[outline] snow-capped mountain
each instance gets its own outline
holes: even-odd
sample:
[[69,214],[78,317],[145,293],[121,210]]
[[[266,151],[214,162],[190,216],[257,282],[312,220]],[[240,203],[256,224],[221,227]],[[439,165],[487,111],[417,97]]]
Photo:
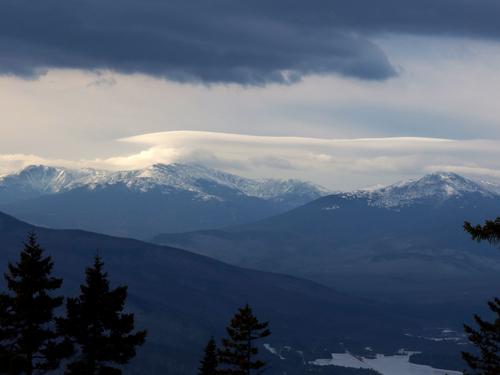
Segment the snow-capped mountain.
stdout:
[[37,224],[58,228],[78,228],[118,235],[145,238],[161,233],[214,228],[257,220],[292,209],[327,194],[326,190],[310,183],[294,180],[257,180],[245,178],[196,164],[157,164],[144,169],[115,172],[89,169],[79,170],[41,166],[31,166],[17,173],[0,177],[0,199],[1,209],[17,217]]
[[371,205],[379,207],[394,208],[407,206],[422,203],[429,200],[436,202],[442,202],[451,198],[459,198],[471,193],[478,194],[488,198],[499,194],[495,191],[497,187],[493,183],[477,182],[454,173],[444,172],[436,172],[417,179],[412,179],[400,182],[384,187],[373,189],[361,190],[352,194],[356,197],[368,199]]
[[105,177],[107,172],[90,169],[82,169],[78,170],[59,167],[52,167],[40,165],[33,165],[25,168],[18,172],[6,175],[0,177],[0,203],[9,203],[15,201],[37,197],[43,195],[56,193],[73,189],[85,185],[90,184]]
[[159,189],[167,192],[173,189],[194,192],[206,199],[220,199],[224,198],[213,194],[213,189],[207,185],[218,186],[230,189],[243,195],[265,199],[281,199],[285,196],[292,194],[303,196],[305,202],[327,194],[327,190],[319,186],[298,180],[286,180],[268,179],[258,180],[246,178],[196,164],[157,164],[143,169],[114,172],[92,169],[72,169],[39,165],[30,166],[18,172],[0,177],[0,202],[5,201],[2,196],[5,191],[17,192],[21,199],[11,198],[12,201],[35,196],[65,192],[79,188],[84,188],[92,190],[114,185],[122,185],[133,191],[144,193],[150,191]]
[[194,192],[207,199],[223,199],[213,193],[213,186],[220,186],[234,191],[246,196],[267,199],[280,199],[288,194],[295,194],[305,196],[306,201],[328,194],[327,190],[319,186],[298,180],[284,180],[270,179],[258,180],[245,178],[198,164],[157,164],[143,169],[111,173],[86,185],[90,188],[97,188],[108,185],[122,184],[135,191],[146,192],[157,189],[176,189]]

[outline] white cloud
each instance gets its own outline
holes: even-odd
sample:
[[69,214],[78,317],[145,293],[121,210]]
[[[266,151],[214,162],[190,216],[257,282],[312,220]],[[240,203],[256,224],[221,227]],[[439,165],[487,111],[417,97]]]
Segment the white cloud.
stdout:
[[195,143],[220,142],[238,144],[272,144],[299,146],[306,146],[310,145],[323,146],[351,147],[354,145],[359,145],[363,147],[380,147],[380,145],[385,145],[385,147],[393,147],[406,146],[410,144],[427,144],[447,142],[452,142],[448,139],[420,137],[399,137],[365,138],[337,139],[284,136],[261,136],[230,133],[198,131],[169,131],[146,134],[124,138],[118,141],[143,144],[155,145]]
[[271,85],[264,88],[257,87],[245,88],[230,85],[216,86],[183,85],[139,75],[123,75],[106,72],[96,74],[72,70],[55,70],[35,81],[25,81],[11,77],[0,77],[0,149],[7,153],[34,153],[54,157],[76,157],[89,158],[115,154],[123,149],[113,142],[117,138],[160,131],[189,130],[266,135],[294,135],[304,137],[355,138],[363,137],[414,136],[451,138],[490,137],[500,138],[500,109],[497,98],[500,87],[500,78],[497,71],[500,63],[500,44],[459,39],[445,39],[388,37],[379,41],[394,63],[402,67],[401,76],[384,82],[368,82],[332,76],[312,76],[293,86]]
[[0,176],[17,171],[32,165],[39,165],[58,166],[72,168],[82,168],[93,164],[86,161],[77,161],[45,158],[37,155],[23,154],[0,154]]

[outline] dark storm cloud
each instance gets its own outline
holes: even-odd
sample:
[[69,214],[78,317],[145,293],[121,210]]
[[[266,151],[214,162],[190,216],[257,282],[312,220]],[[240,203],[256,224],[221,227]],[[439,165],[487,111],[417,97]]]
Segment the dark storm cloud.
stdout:
[[264,84],[270,82],[292,82],[308,74],[322,74],[335,73],[364,79],[381,80],[392,76],[396,73],[384,52],[370,40],[374,34],[386,32],[401,32],[497,38],[500,33],[497,18],[500,14],[500,1],[478,0],[316,0],[306,1],[284,0],[255,0],[251,1],[223,0],[116,0],[54,1],[2,0],[0,4],[0,72],[30,77],[54,67],[92,69],[109,69],[126,73],[139,72],[180,81],[199,81],[207,83],[230,82],[244,84]]

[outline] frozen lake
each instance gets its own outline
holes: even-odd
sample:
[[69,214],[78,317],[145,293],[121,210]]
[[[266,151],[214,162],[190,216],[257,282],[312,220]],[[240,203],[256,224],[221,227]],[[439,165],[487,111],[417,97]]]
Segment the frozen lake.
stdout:
[[325,359],[317,359],[309,363],[319,366],[327,366],[332,365],[344,367],[355,368],[371,369],[376,371],[383,375],[462,375],[461,372],[433,368],[429,366],[410,363],[410,359],[411,355],[416,353],[408,352],[401,352],[397,355],[389,356],[378,354],[373,358],[356,357],[350,353],[332,353],[331,358]]

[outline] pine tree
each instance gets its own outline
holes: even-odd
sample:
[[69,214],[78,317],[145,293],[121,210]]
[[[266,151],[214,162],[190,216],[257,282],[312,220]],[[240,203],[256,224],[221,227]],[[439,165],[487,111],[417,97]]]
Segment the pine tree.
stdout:
[[249,375],[254,371],[258,371],[263,369],[266,363],[259,359],[255,358],[258,354],[258,348],[254,345],[254,341],[264,338],[270,335],[269,325],[268,322],[261,323],[254,315],[248,303],[245,307],[239,309],[232,319],[229,326],[227,328],[228,338],[222,340],[222,348],[219,352],[219,361],[221,365],[220,374],[243,375]]
[[[462,352],[463,358],[476,375],[496,375],[500,374],[500,299],[496,298],[492,301],[488,302],[489,308],[496,316],[494,322],[487,322],[477,315],[473,317],[480,330],[474,329],[468,325],[464,325],[464,329],[471,343],[475,345],[478,350],[476,354]],[[472,239],[480,242],[484,240],[492,244],[497,244],[500,240],[500,217],[493,221],[487,220],[483,226],[479,225],[473,226],[467,222],[464,225],[464,229],[471,234]]]
[[104,264],[97,255],[92,266],[86,269],[86,283],[80,287],[81,293],[77,298],[68,299],[66,307],[67,313],[66,317],[58,321],[60,330],[75,344],[77,353],[76,358],[67,365],[65,375],[118,375],[122,373],[120,366],[128,363],[136,354],[136,347],[141,345],[145,342],[146,331],[140,331],[133,333],[134,327],[134,315],[123,313],[125,303],[127,295],[127,286],[122,286],[111,290],[107,276],[103,269]]
[[63,304],[63,297],[55,297],[50,294],[62,286],[62,279],[52,277],[53,262],[50,256],[44,256],[43,250],[38,243],[35,233],[30,233],[20,256],[20,261],[14,264],[10,262],[5,277],[9,293],[0,293],[0,372],[11,374],[42,374],[58,368],[61,359],[70,354],[70,348],[61,341],[55,327],[54,310]]
[[200,362],[199,375],[217,375],[218,373],[217,369],[218,365],[217,348],[214,338],[212,337],[207,344],[204,350],[204,357]]

